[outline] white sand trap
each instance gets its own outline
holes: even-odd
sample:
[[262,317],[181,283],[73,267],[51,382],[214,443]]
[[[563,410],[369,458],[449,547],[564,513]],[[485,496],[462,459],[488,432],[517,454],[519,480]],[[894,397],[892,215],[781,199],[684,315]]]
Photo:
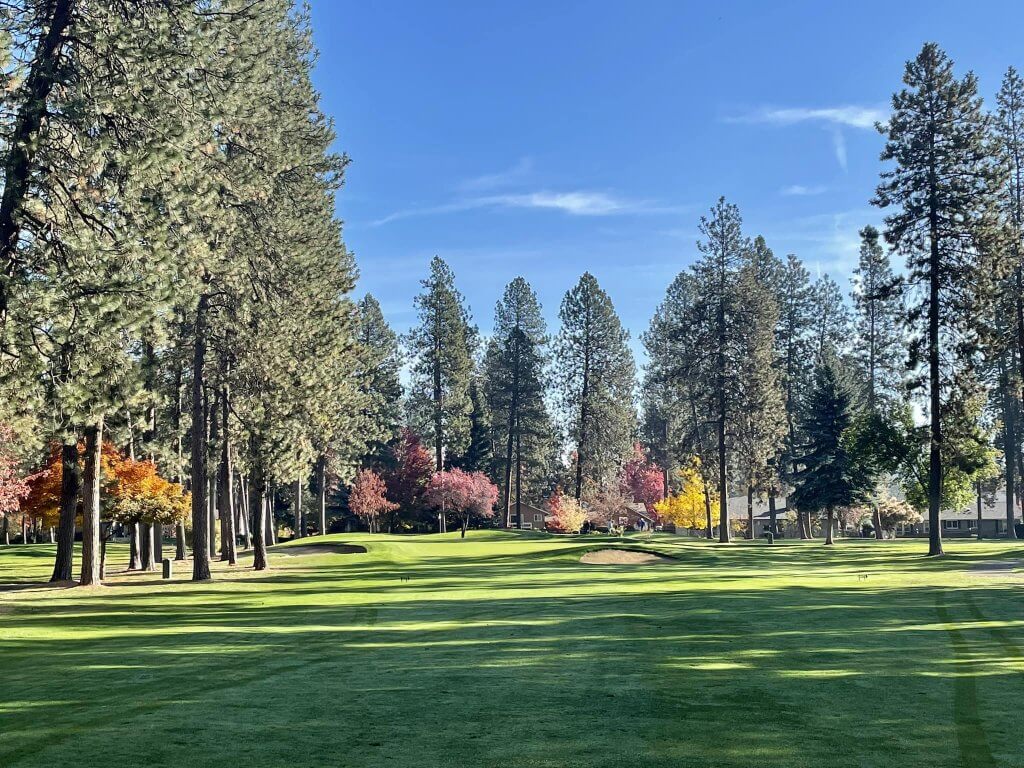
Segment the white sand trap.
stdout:
[[604,549],[586,553],[580,558],[580,562],[587,564],[614,565],[639,565],[662,564],[670,562],[670,558],[648,552],[634,551],[615,549]]
[[284,547],[270,550],[271,554],[282,556],[322,555],[329,554],[359,554],[368,552],[365,547],[358,545],[329,543],[315,544]]

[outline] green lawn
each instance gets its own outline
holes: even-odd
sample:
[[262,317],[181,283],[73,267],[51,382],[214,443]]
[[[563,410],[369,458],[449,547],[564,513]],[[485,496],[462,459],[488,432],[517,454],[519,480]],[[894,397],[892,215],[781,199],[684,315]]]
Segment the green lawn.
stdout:
[[[326,540],[364,544],[366,555],[274,556],[270,573],[217,567],[213,583],[191,584],[183,572],[168,584],[150,574],[118,575],[99,589],[50,589],[31,584],[48,576],[53,550],[47,545],[0,547],[0,708],[0,766],[286,766],[744,766],[972,767],[1024,765],[1021,713],[1024,703],[1024,574],[971,572],[976,562],[1024,559],[1024,547],[1013,542],[948,541],[946,558],[927,560],[924,541],[848,541],[829,549],[816,542],[711,544],[661,535],[650,540],[474,533],[464,542],[453,536],[333,535]],[[662,566],[581,565],[581,552],[611,543],[657,549],[676,559]],[[112,571],[122,569],[127,552],[114,547]]]

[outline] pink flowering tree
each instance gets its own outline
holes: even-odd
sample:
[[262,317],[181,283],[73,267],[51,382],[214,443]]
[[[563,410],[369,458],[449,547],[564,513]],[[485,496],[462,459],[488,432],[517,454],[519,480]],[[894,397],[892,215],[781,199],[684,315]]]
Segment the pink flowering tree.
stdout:
[[471,516],[489,518],[494,516],[494,507],[498,497],[498,488],[482,472],[467,472],[456,468],[451,470],[435,473],[428,484],[424,497],[427,504],[440,510],[444,514],[453,513],[460,519],[461,534],[464,539]]

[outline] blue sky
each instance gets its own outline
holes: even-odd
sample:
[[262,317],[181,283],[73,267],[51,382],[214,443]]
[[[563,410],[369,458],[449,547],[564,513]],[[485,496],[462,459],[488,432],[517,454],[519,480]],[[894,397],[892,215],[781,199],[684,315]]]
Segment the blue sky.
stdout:
[[955,60],[959,71],[975,70],[988,100],[1009,64],[1024,68],[1024,2],[660,2],[392,2],[312,0],[315,37],[321,53],[314,76],[326,110],[336,121],[339,147],[353,158],[337,207],[361,272],[358,292],[377,295],[391,324],[403,332],[415,319],[412,301],[434,253],[447,259],[483,333],[490,331],[494,304],[506,283],[520,273],[535,287],[554,331],[561,297],[586,269],[608,290],[635,344],[670,280],[695,259],[698,219],[721,194],[740,206],[748,234],[763,234],[778,254],[797,253],[814,273],[829,272],[844,285],[857,257],[857,229],[882,217],[868,204],[877,181],[882,140],[872,127],[899,86],[904,64],[926,40],[937,40]]

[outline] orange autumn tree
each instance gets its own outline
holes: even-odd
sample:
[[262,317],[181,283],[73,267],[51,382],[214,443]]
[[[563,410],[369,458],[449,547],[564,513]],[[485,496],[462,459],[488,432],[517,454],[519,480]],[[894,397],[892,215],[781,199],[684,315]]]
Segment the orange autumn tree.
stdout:
[[107,497],[106,510],[112,519],[127,524],[138,522],[173,526],[187,518],[191,511],[191,496],[185,492],[180,484],[171,482],[158,475],[156,465],[150,461],[137,461],[116,452],[111,459],[104,489]]
[[[189,511],[190,498],[179,484],[169,482],[158,475],[154,463],[147,461],[136,461],[123,455],[112,443],[104,442],[101,454],[101,467],[103,479],[103,512],[110,519],[128,523],[142,521],[171,525],[186,517]],[[27,517],[40,519],[44,527],[58,525],[61,487],[63,475],[60,444],[52,444],[50,448],[43,469],[29,479],[29,492],[21,503],[20,512]],[[80,455],[84,457],[84,443],[80,448]],[[75,523],[81,524],[80,510]]]
[[[61,444],[51,442],[46,458],[40,470],[29,479],[29,494],[23,499],[19,512],[30,519],[39,519],[44,527],[56,527],[59,522],[59,512],[63,470],[61,455]],[[101,468],[104,476],[110,477],[110,461],[112,453],[118,453],[112,444],[104,443],[101,455]],[[80,471],[84,470],[85,444],[82,440],[78,446]],[[76,513],[76,525],[81,525],[81,508]]]

